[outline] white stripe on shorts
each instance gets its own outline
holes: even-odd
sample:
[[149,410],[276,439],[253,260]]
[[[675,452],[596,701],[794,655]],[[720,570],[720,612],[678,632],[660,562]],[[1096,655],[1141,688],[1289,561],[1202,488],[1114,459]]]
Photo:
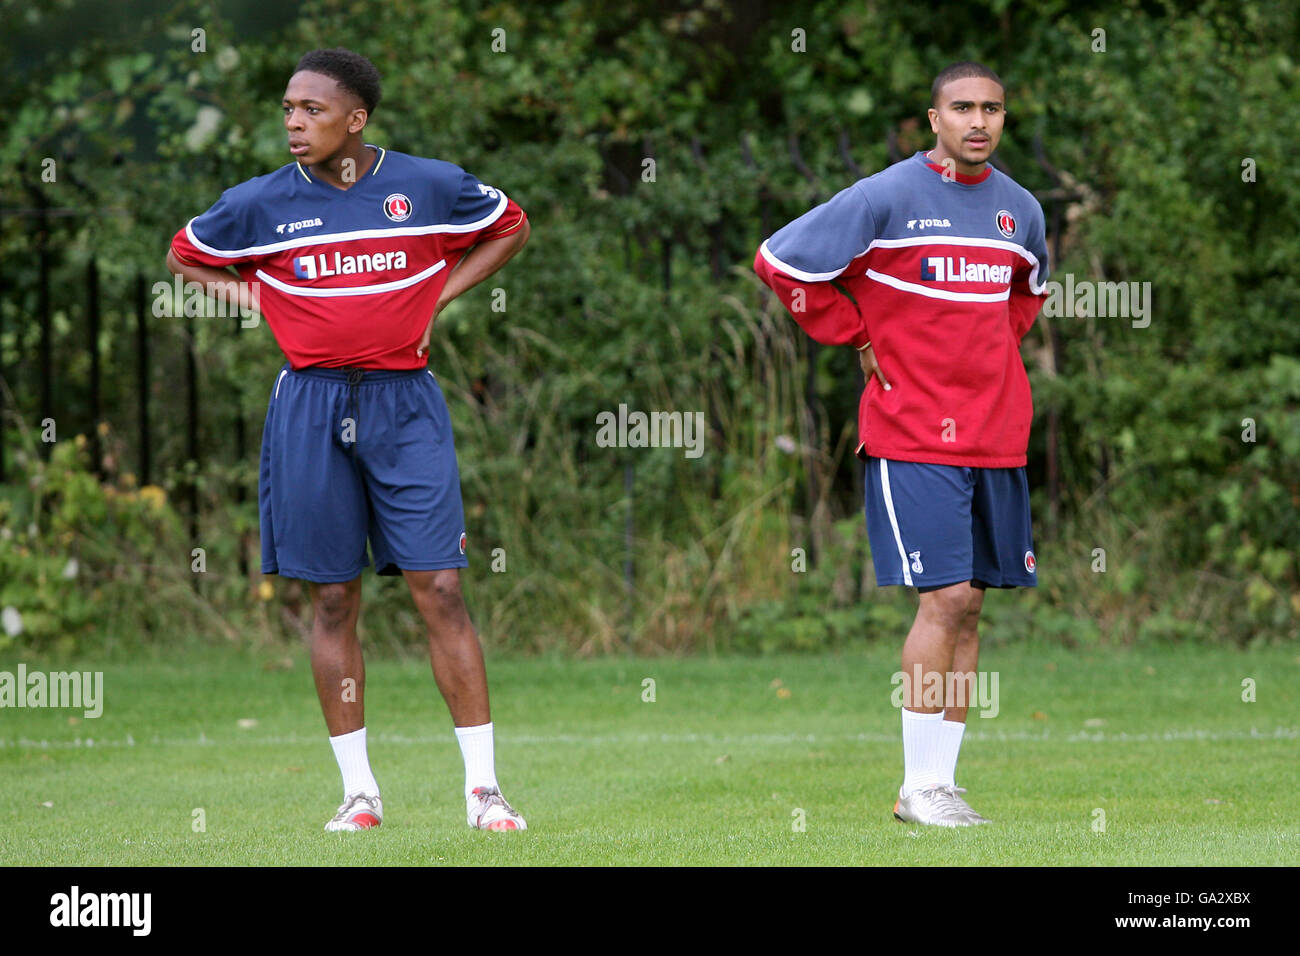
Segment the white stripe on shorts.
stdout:
[[902,540],[892,500],[887,464],[887,460],[882,458],[880,462],[880,471],[883,497],[897,546],[902,565],[903,581],[906,586],[913,586],[910,568]]

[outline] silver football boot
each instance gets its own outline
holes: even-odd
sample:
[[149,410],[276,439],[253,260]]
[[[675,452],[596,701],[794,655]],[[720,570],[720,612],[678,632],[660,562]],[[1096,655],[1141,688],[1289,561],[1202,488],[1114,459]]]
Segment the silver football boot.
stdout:
[[944,787],[949,790],[957,804],[964,810],[973,825],[988,824],[992,821],[984,817],[972,809],[960,795],[966,793],[966,788],[956,787]]
[[958,788],[938,785],[914,791],[904,798],[901,791],[893,810],[895,818],[904,822],[951,827],[961,827],[991,822],[976,814],[958,795]]

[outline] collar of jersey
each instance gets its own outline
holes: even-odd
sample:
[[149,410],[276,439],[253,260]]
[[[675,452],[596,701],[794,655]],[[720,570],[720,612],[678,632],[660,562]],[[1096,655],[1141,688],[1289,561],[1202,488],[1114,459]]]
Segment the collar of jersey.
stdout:
[[[977,185],[985,181],[992,173],[992,166],[986,162],[984,171],[979,176],[970,176],[956,171],[952,174],[956,182],[965,185]],[[931,162],[928,158],[928,151],[919,151],[918,154],[927,167],[943,176],[945,170],[942,165]]]
[[[377,150],[378,156],[365,178],[376,176],[386,157],[386,150],[374,144],[365,143],[365,147]],[[295,163],[300,173],[307,181],[325,186],[338,193],[346,193],[351,192],[351,188],[344,190],[311,176],[300,163]]]

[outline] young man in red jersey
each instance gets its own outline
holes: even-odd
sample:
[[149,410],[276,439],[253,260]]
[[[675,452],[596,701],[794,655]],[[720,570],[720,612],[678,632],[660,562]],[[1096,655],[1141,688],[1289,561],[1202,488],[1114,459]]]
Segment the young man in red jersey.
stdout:
[[361,135],[380,98],[380,76],[370,61],[345,49],[311,51],[300,60],[282,99],[288,150],[294,162],[235,187],[175,235],[167,260],[170,269],[190,281],[220,284],[238,296],[242,307],[260,309],[288,360],[272,388],[264,432],[259,491],[264,571],[311,581],[313,611],[311,659],[315,684],[343,781],[344,801],[325,828],[331,831],[369,829],[383,821],[381,793],[369,766],[364,717],[364,665],[356,628],[368,540],[378,574],[403,575],[426,626],[434,678],[449,708],[464,760],[468,825],[489,830],[525,830],[525,820],[502,798],[495,774],[493,733],[483,655],[460,592],[459,568],[466,566],[463,510],[448,411],[426,356],[434,321],[445,305],[501,268],[527,241],[530,226],[522,210],[504,195],[450,163],[410,156],[365,143]]
[[1036,573],[1025,465],[1033,402],[1018,345],[1042,307],[1048,270],[1043,211],[1032,195],[988,164],[1003,131],[1006,89],[995,73],[979,63],[957,63],[943,70],[933,83],[929,117],[936,145],[850,187],[775,233],[756,254],[755,269],[814,340],[856,347],[867,381],[860,405],[858,455],[867,462],[865,507],[873,560],[879,584],[917,587],[920,606],[902,651],[904,778],[893,813],[902,821],[945,826],[966,826],[990,822],[968,806],[955,782],[955,767],[976,677],[979,645],[978,622],[986,587],[1035,587]]

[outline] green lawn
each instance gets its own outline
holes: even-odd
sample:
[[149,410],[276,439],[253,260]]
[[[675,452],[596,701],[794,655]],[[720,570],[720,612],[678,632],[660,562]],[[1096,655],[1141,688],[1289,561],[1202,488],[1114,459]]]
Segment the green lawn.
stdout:
[[[902,766],[898,716],[889,701],[897,649],[883,646],[854,654],[715,659],[489,660],[502,791],[530,822],[527,833],[485,834],[464,826],[460,756],[426,663],[372,660],[367,670],[371,760],[385,797],[386,822],[378,832],[327,835],[321,828],[340,801],[340,784],[302,651],[290,651],[291,668],[265,653],[201,650],[155,660],[81,665],[104,671],[104,715],[77,721],[69,710],[0,709],[0,772],[7,794],[0,812],[0,865],[766,864],[876,864],[1293,865],[1300,861],[1300,821],[1296,813],[1300,647],[1239,652],[1200,648],[1080,652],[1022,646],[987,649],[981,666],[999,673],[1000,715],[989,720],[972,715],[957,775],[970,803],[995,825],[957,831],[896,823],[890,813]],[[1242,702],[1242,679],[1255,679],[1257,701]],[[641,700],[644,678],[655,679],[655,702]],[[194,809],[202,808],[207,830],[194,832]],[[28,671],[70,667],[29,660]],[[1105,813],[1105,832],[1094,832],[1098,808]],[[807,828],[795,832],[796,810],[802,810]]]

